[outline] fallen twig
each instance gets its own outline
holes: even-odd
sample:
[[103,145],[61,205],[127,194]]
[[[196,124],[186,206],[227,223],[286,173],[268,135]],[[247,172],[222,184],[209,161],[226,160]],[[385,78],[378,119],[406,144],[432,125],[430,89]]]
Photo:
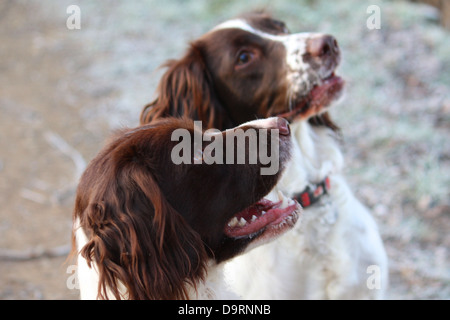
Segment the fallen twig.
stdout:
[[66,244],[61,246],[51,248],[47,248],[37,247],[24,250],[0,249],[0,261],[25,261],[42,258],[51,258],[56,257],[67,256],[70,252],[71,248],[71,244]]
[[62,153],[67,156],[72,160],[75,165],[76,170],[75,171],[75,181],[77,181],[83,172],[86,167],[86,162],[83,157],[78,150],[75,149],[66,142],[62,137],[55,133],[51,131],[46,131],[44,136],[48,143],[55,147]]

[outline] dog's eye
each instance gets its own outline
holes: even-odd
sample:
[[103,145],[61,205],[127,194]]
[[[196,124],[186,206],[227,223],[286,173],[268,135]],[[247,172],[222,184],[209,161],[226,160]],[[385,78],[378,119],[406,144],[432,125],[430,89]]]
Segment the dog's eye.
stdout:
[[242,67],[246,65],[253,60],[253,59],[255,55],[253,52],[245,50],[238,53],[237,57],[236,66],[237,68]]

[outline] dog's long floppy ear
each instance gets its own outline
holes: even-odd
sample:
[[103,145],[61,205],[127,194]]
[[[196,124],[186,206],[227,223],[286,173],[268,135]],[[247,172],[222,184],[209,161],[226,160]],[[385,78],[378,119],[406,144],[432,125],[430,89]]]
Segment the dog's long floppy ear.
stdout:
[[227,112],[219,102],[214,91],[214,87],[211,76],[204,61],[201,49],[201,44],[192,43],[186,55],[180,60],[172,60],[166,63],[167,70],[160,81],[157,90],[157,98],[153,101],[144,107],[140,117],[140,123],[143,124],[149,123],[153,120],[162,117],[173,116],[177,117],[186,116],[195,120],[202,120],[204,128],[217,128],[222,130],[233,126]]
[[315,126],[323,126],[327,127],[338,134],[340,137],[341,133],[340,128],[332,121],[330,116],[328,112],[326,112],[319,115],[317,115],[309,119],[309,123]]
[[147,170],[133,168],[120,172],[99,194],[91,195],[91,201],[81,216],[81,225],[87,233],[90,240],[82,249],[81,254],[92,268],[94,262],[99,274],[98,298],[105,299],[113,298],[120,299],[188,299],[188,284],[195,289],[195,284],[204,279],[206,267],[207,253],[201,238],[171,206],[164,197],[157,184]]

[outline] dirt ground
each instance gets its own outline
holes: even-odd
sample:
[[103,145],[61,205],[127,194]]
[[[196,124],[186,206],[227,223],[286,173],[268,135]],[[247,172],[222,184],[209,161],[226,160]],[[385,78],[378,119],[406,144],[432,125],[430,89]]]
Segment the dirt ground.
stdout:
[[[17,261],[5,258],[59,247],[64,254],[70,242],[71,214],[77,181],[85,165],[96,153],[113,128],[137,125],[142,106],[150,101],[161,73],[158,68],[166,59],[179,57],[188,43],[219,22],[251,9],[264,7],[286,22],[293,33],[304,30],[328,32],[336,36],[344,53],[340,73],[347,79],[347,98],[331,112],[343,130],[348,180],[359,198],[371,208],[379,224],[390,262],[389,299],[450,299],[450,143],[450,34],[439,26],[437,14],[431,7],[400,1],[369,1],[381,7],[381,29],[369,30],[366,25],[368,3],[352,0],[332,4],[328,1],[260,1],[245,2],[241,1],[148,1],[2,0],[0,6],[0,299],[78,299],[78,291],[70,288],[72,273],[65,255]],[[69,30],[65,24],[70,15],[66,10],[73,3],[81,8],[81,29]]]

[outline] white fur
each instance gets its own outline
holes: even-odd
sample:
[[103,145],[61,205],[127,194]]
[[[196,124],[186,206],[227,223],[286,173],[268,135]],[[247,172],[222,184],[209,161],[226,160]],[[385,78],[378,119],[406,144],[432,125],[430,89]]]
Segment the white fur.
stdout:
[[269,40],[282,43],[286,50],[286,62],[288,67],[287,78],[290,84],[290,99],[294,98],[300,92],[307,92],[311,90],[315,84],[320,83],[320,75],[312,71],[309,64],[304,62],[302,56],[307,52],[307,43],[308,39],[313,39],[324,35],[321,33],[314,33],[306,32],[282,35],[276,35],[264,32],[254,28],[242,19],[233,19],[220,24],[211,30],[211,32],[223,29],[240,29],[252,33]]
[[[328,195],[324,196],[319,202],[304,210],[301,221],[290,231],[275,241],[263,247],[258,248],[247,254],[236,258],[226,265],[226,273],[228,281],[235,291],[245,299],[365,299],[382,298],[387,286],[388,271],[386,254],[374,220],[368,211],[353,195],[341,173],[343,158],[332,132],[328,129],[313,127],[305,120],[291,124],[291,129],[296,141],[292,151],[293,158],[278,186],[288,197],[300,192],[310,183],[317,183],[329,175],[331,186]],[[372,265],[378,266],[381,273],[381,289],[369,289],[367,283],[370,275],[367,268]]]
[[[332,131],[326,128],[311,126],[307,120],[298,120],[290,125],[295,140],[292,150],[292,159],[277,187],[288,197],[303,191],[308,185],[321,182],[328,176],[330,180],[331,188],[319,202],[304,210],[301,221],[290,231],[275,241],[236,258],[226,265],[226,275],[229,283],[244,299],[365,299],[382,298],[387,286],[388,276],[387,257],[375,221],[369,212],[354,196],[342,175],[343,157]],[[315,33],[301,33],[286,35],[272,35],[253,28],[244,20],[239,19],[225,22],[214,29],[237,28],[248,31],[270,40],[282,42],[286,49],[286,60],[289,70],[287,77],[291,84],[291,92],[293,96],[302,91],[309,91],[320,78],[301,57],[306,51],[306,39],[322,35]],[[368,282],[371,275],[369,267],[375,265],[380,272],[380,289],[369,289]]]

